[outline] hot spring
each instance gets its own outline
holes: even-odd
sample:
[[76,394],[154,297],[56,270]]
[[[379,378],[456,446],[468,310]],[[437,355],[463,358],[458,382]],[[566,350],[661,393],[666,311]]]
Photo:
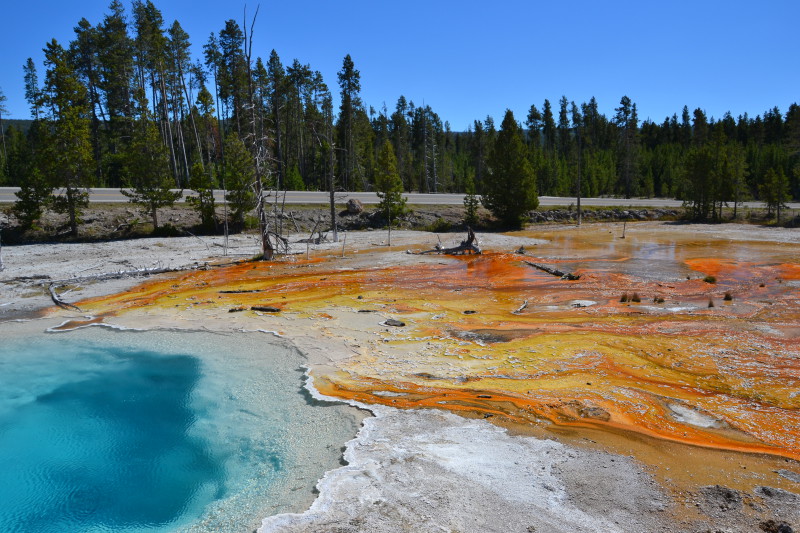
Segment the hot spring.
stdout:
[[29,324],[0,325],[0,435],[0,532],[69,532],[253,531],[267,515],[305,510],[314,498],[313,487],[324,472],[339,465],[343,445],[356,434],[363,415],[349,406],[315,401],[302,389],[304,356],[278,339],[262,333],[215,334],[202,332],[120,331],[93,328],[53,334],[33,333]]

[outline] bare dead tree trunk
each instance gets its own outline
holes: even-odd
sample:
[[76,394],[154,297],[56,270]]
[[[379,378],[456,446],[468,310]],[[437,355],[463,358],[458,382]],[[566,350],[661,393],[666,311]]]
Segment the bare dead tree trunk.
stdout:
[[333,242],[338,242],[337,219],[335,205],[335,179],[334,175],[335,155],[335,146],[332,140],[331,132],[325,133],[318,133],[314,127],[314,132],[318,143],[321,149],[323,147],[322,143],[323,139],[328,145],[328,176],[329,202],[331,221],[331,227],[333,234]]
[[252,124],[252,136],[251,143],[254,157],[255,173],[255,186],[257,198],[257,209],[262,249],[262,260],[269,261],[274,258],[275,250],[270,237],[267,215],[267,211],[264,206],[265,198],[262,175],[267,158],[266,148],[263,137],[259,133],[252,73],[252,42],[254,27],[260,6],[258,6],[253,17],[248,37],[246,21],[244,27],[244,33],[245,54],[247,67],[249,100]]

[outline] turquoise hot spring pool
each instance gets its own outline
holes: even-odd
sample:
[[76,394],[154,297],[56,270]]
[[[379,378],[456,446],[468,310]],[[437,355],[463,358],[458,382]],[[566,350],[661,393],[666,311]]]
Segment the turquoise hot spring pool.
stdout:
[[62,333],[14,334],[14,328],[3,327],[0,342],[0,532],[81,532],[254,531],[263,517],[277,513],[303,511],[313,500],[313,487],[324,472],[339,465],[342,447],[357,431],[363,416],[350,406],[314,400],[302,387],[304,357],[288,344],[263,333],[219,334],[201,332],[119,331],[91,328]]

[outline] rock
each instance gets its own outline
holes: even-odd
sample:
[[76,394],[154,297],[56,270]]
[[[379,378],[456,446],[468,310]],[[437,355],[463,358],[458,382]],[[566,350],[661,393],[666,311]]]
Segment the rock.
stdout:
[[346,206],[347,213],[351,215],[356,215],[360,214],[364,211],[364,207],[361,201],[354,198],[352,198],[347,201]]
[[707,503],[715,507],[722,511],[737,510],[742,507],[742,497],[738,490],[718,485],[702,487],[701,491]]
[[475,314],[478,312],[474,310],[466,310],[462,312],[464,313],[463,314],[469,315],[471,314]]
[[800,473],[799,473],[784,469],[779,469],[777,472],[780,476],[785,478],[796,483],[800,483]]
[[231,313],[237,312],[241,312],[246,310],[246,308],[242,307],[233,307],[235,308],[230,308],[228,312]]
[[406,325],[404,322],[394,319],[388,319],[383,322],[384,325],[396,327],[403,327]]
[[778,488],[763,486],[755,488],[755,493],[761,496],[778,502],[794,504],[800,504],[800,496],[794,493]]
[[766,533],[793,533],[793,530],[791,526],[785,522],[777,522],[771,519],[766,521],[759,524],[759,528]]

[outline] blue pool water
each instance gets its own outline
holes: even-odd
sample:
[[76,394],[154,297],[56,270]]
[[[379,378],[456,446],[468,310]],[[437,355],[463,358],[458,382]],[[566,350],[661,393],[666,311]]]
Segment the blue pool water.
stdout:
[[301,392],[301,355],[261,334],[232,337],[202,333],[117,332],[93,330],[4,338],[0,353],[0,532],[252,531],[265,515],[303,509],[311,501],[314,482],[328,469],[337,466],[341,446],[355,434],[361,418],[347,406],[317,404]]

